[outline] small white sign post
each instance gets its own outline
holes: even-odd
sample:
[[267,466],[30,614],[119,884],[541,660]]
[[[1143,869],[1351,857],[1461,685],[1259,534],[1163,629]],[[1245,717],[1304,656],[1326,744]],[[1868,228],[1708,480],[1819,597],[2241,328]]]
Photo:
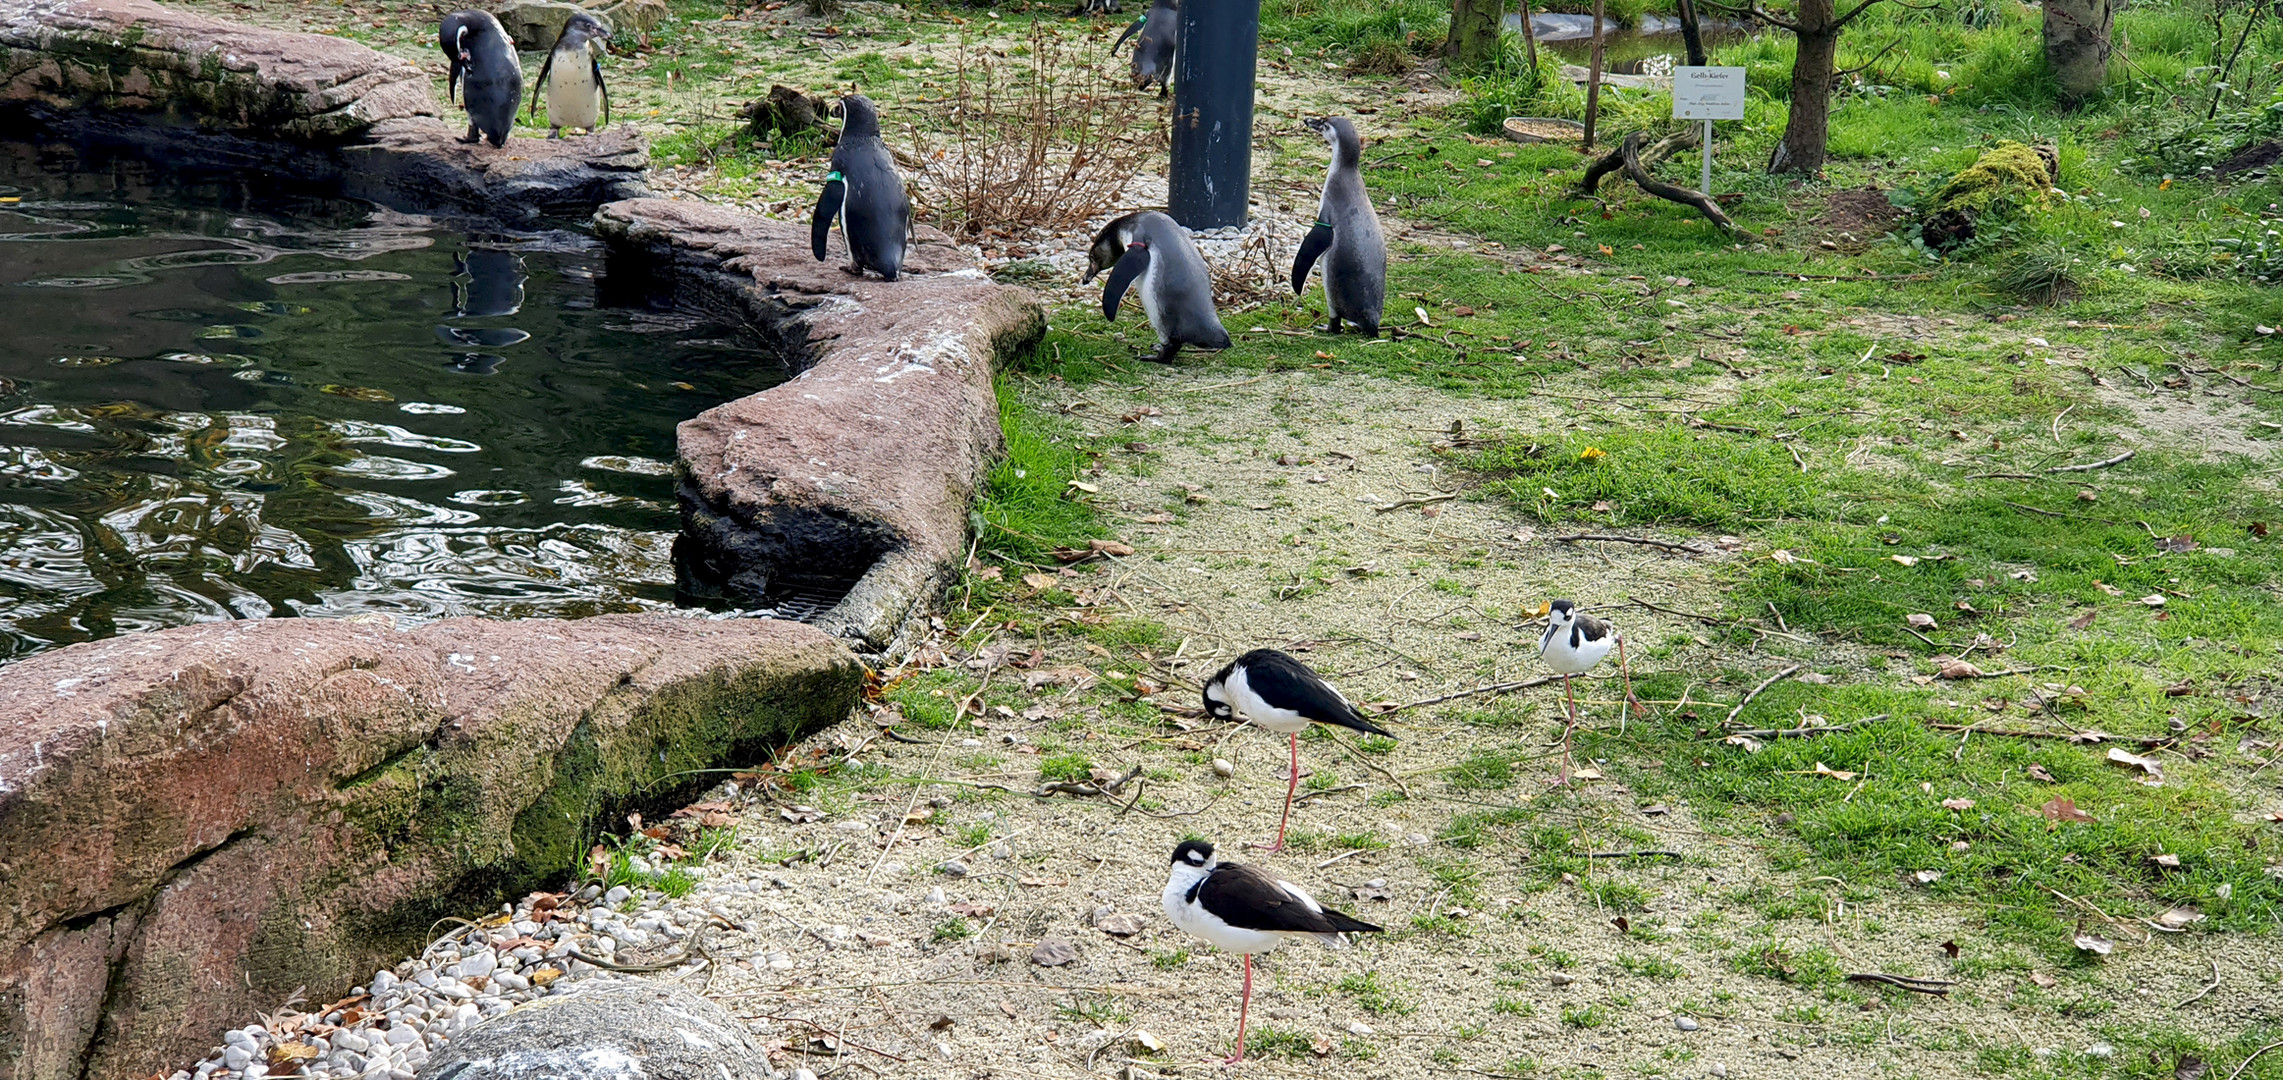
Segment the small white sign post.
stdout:
[[1745,113],[1746,69],[1742,67],[1684,67],[1673,69],[1673,118],[1702,120],[1704,124],[1701,143],[1702,189],[1707,196],[1712,195],[1711,166],[1713,154],[1713,120],[1743,120]]

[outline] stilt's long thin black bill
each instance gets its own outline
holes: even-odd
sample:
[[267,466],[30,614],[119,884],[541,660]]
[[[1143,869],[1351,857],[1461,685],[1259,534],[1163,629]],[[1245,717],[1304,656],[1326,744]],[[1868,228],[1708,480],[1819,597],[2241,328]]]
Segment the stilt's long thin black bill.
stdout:
[[1103,298],[1103,311],[1105,319],[1113,322],[1123,296],[1133,282],[1145,272],[1149,264],[1150,254],[1147,244],[1138,242],[1128,246],[1127,251],[1114,266],[1106,280]]
[[820,262],[827,257],[828,238],[832,222],[840,214],[845,196],[845,183],[838,172],[829,174],[812,218],[812,249],[815,258]]
[[1304,291],[1307,278],[1315,262],[1333,244],[1334,228],[1326,222],[1317,221],[1304,238],[1293,265],[1291,284],[1297,296]]

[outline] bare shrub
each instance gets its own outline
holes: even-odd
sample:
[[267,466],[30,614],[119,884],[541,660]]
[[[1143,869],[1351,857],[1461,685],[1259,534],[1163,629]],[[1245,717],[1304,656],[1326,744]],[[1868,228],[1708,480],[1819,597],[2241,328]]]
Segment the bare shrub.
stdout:
[[1155,166],[1166,141],[1156,101],[1119,84],[1124,68],[1083,43],[1075,44],[1048,22],[1034,23],[1026,48],[1001,51],[966,40],[960,45],[955,82],[939,123],[915,127],[922,203],[946,232],[968,238],[991,234],[1009,237],[1030,229],[1067,230],[1124,205],[1126,190],[1138,174]]

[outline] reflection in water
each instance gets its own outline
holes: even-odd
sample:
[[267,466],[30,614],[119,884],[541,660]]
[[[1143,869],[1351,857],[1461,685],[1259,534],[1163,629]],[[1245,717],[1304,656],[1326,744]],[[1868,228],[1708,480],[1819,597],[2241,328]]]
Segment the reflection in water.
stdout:
[[385,613],[401,622],[453,615],[569,616],[672,605],[673,425],[712,403],[768,386],[785,373],[753,359],[733,331],[676,313],[597,308],[600,248],[569,233],[462,236],[421,219],[343,202],[259,203],[234,181],[157,181],[133,165],[35,159],[20,146],[1,150],[0,219],[0,421],[0,661],[51,645],[188,622],[269,616]]

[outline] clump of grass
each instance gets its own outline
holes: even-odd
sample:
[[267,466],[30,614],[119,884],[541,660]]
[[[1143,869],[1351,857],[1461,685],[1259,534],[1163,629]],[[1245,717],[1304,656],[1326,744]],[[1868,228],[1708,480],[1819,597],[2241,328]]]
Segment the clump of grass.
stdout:
[[2082,284],[2075,268],[2080,259],[2066,246],[2056,241],[2046,240],[2025,245],[2012,252],[2002,260],[1991,283],[2002,293],[2028,303],[2043,306],[2073,298],[2079,293]]
[[1661,957],[1620,954],[1616,959],[1617,966],[1630,974],[1654,979],[1673,980],[1681,978],[1686,972],[1677,963]]
[[952,917],[937,923],[931,932],[931,942],[938,944],[963,940],[972,936],[975,930],[966,918]]
[[1073,1020],[1089,1023],[1099,1028],[1125,1023],[1131,1020],[1131,1014],[1115,996],[1095,994],[1078,994],[1056,1007],[1057,1015]]
[[1043,756],[1040,761],[1039,774],[1042,780],[1072,782],[1081,782],[1087,780],[1094,764],[1085,754],[1073,752],[1066,752]]
[[1352,54],[1343,68],[1344,73],[1354,76],[1398,76],[1406,74],[1416,66],[1417,60],[1401,41],[1382,38],[1368,42]]
[[1409,1015],[1417,1008],[1400,995],[1401,986],[1391,980],[1383,980],[1377,971],[1345,976],[1336,986],[1337,991],[1355,1001],[1358,1006],[1375,1015]]
[[1185,965],[1190,958],[1190,953],[1185,949],[1176,949],[1172,950],[1153,950],[1149,955],[1152,965],[1160,970],[1171,970]]
[[1452,786],[1464,789],[1494,789],[1508,787],[1514,782],[1517,768],[1525,764],[1535,755],[1519,747],[1476,752],[1450,768],[1447,775]]
[[677,899],[688,896],[697,887],[698,879],[684,868],[676,866],[656,878],[655,887],[667,897]]
[[1263,1026],[1253,1031],[1247,1041],[1244,1054],[1249,1058],[1284,1058],[1298,1060],[1306,1059],[1312,1055],[1314,1040],[1308,1033]]
[[1608,1023],[1611,1018],[1610,1011],[1597,1004],[1590,1004],[1582,1007],[1564,1007],[1561,1012],[1561,1021],[1566,1026],[1583,1029],[1598,1028]]

